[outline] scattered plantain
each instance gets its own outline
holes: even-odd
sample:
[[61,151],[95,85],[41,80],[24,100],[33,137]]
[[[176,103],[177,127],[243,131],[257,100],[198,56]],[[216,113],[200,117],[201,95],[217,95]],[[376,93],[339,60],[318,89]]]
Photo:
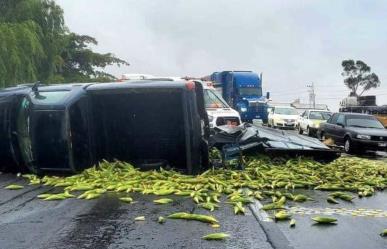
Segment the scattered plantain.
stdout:
[[203,237],[202,238],[206,240],[223,240],[230,237],[230,235],[225,233],[211,233],[213,234],[209,234]]
[[320,224],[332,224],[338,221],[336,220],[338,219],[331,217],[327,217],[319,216],[315,216],[317,217],[312,217],[312,220]]

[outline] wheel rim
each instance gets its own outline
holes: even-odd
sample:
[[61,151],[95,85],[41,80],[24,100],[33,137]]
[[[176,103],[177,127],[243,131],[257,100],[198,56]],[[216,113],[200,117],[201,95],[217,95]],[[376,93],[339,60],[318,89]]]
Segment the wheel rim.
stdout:
[[345,142],[344,148],[346,152],[349,152],[350,148],[350,141],[347,139]]

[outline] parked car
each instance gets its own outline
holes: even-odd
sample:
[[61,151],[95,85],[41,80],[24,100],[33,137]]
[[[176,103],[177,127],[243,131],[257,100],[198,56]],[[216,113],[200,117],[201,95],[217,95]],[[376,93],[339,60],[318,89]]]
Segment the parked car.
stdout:
[[41,173],[46,171],[77,172],[94,165],[103,159],[128,161],[141,168],[168,166],[191,174],[197,173],[208,166],[208,145],[209,127],[204,102],[202,85],[191,82],[166,82],[165,81],[136,81],[120,83],[76,84],[45,86],[23,86],[0,91],[0,164],[11,170],[24,167],[35,173]]
[[294,129],[296,126],[296,122],[299,116],[299,115],[296,109],[292,107],[288,106],[274,106],[269,109],[268,120],[268,126],[270,127],[277,128],[287,128]]
[[301,114],[297,121],[297,128],[299,132],[299,134],[303,134],[305,131],[308,136],[312,136],[317,134],[317,131],[321,123],[325,122],[331,117],[332,113],[328,111],[316,110],[306,110],[305,112]]
[[318,131],[318,135],[322,140],[332,139],[335,145],[343,145],[346,153],[353,153],[369,150],[378,151],[385,151],[387,148],[387,131],[380,121],[374,116],[365,114],[345,113],[334,113],[326,123],[322,123]]

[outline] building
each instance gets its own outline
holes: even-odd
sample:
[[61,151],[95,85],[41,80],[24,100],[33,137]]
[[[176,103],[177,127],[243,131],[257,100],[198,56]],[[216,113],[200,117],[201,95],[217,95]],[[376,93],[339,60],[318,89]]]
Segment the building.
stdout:
[[314,106],[311,104],[302,103],[301,104],[300,99],[297,99],[292,102],[277,102],[271,101],[268,103],[269,107],[274,106],[287,106],[295,108],[300,114],[307,110],[315,109],[320,110],[329,110],[328,106],[325,104],[315,104]]

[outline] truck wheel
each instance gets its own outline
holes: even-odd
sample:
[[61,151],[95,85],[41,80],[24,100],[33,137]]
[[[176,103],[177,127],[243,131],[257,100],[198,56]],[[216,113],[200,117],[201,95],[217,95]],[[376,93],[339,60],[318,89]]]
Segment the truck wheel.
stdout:
[[346,137],[345,140],[344,145],[344,149],[347,154],[352,154],[356,153],[356,149],[354,145],[353,144],[352,140],[348,137]]

